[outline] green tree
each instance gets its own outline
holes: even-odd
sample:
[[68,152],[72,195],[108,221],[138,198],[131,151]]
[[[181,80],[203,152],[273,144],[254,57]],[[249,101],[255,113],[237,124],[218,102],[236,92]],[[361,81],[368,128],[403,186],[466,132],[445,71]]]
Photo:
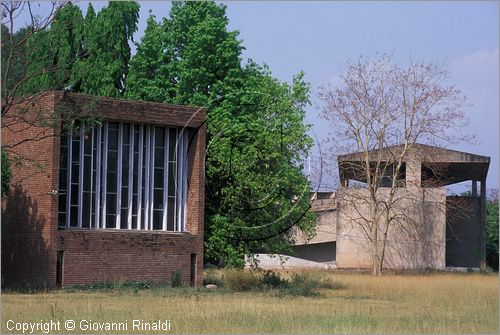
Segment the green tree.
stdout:
[[[311,146],[311,140],[306,134],[308,128],[304,123],[304,107],[308,102],[308,86],[302,81],[302,75],[297,77],[292,85],[282,83],[273,78],[267,68],[260,67],[252,62],[243,69],[241,65],[241,53],[244,48],[238,38],[238,31],[229,31],[225,5],[218,5],[211,1],[198,2],[173,2],[169,17],[159,24],[150,16],[144,37],[137,46],[137,53],[131,61],[131,69],[127,80],[126,97],[153,101],[203,106],[207,109],[208,119],[206,178],[206,235],[207,254],[211,261],[224,263],[231,266],[242,266],[245,252],[251,254],[259,250],[274,252],[287,248],[291,237],[290,227],[297,224],[310,235],[314,219],[307,211],[309,204],[309,185],[301,172],[300,159]],[[307,197],[300,197],[306,191]]]
[[[6,25],[2,23],[1,26],[1,36],[2,44],[1,61],[2,83],[1,88],[2,100],[4,100],[6,95],[10,94],[16,85],[23,82],[24,72],[25,74],[26,50],[25,45],[21,43],[24,38],[30,32],[30,27],[24,27],[20,29],[11,36],[11,33]],[[17,47],[15,46],[21,44]]]
[[137,47],[137,54],[132,58],[131,63],[130,75],[127,79],[127,97],[159,102],[196,105],[212,107],[220,102],[221,98],[226,94],[228,87],[235,85],[235,81],[241,78],[241,52],[243,48],[236,31],[229,32],[227,28],[228,22],[225,12],[226,7],[210,1],[190,2],[173,2],[169,17],[164,19],[161,24],[157,23],[153,16],[149,18],[145,34]]
[[251,62],[245,69],[243,80],[244,85],[230,94],[212,114],[207,125],[211,136],[207,154],[206,189],[208,230],[206,247],[208,258],[224,262],[228,266],[240,267],[244,265],[244,255],[261,251],[277,253],[289,250],[294,226],[300,228],[309,238],[314,232],[314,216],[309,210],[310,185],[302,172],[302,162],[312,145],[312,139],[306,134],[309,126],[304,123],[305,107],[308,103],[309,86],[303,81],[303,74],[296,75],[291,86],[273,78],[267,68],[262,68]]
[[225,93],[225,88],[241,75],[241,51],[244,49],[238,39],[238,31],[228,31],[228,19],[226,15],[226,6],[218,5],[211,1],[193,2],[188,2],[173,2],[170,14],[170,18],[168,26],[169,40],[172,45],[173,56],[176,61],[173,74],[176,81],[176,95],[173,102],[181,104],[189,104],[206,106],[220,99]]
[[499,265],[499,204],[498,199],[494,199],[488,200],[486,208],[487,212],[486,219],[486,252],[487,264],[495,270],[498,271]]
[[50,26],[32,35],[27,41],[25,48],[28,80],[22,86],[19,91],[19,95],[29,95],[43,91],[54,90],[61,90],[69,84],[75,62],[81,57],[82,53],[83,23],[83,14],[78,6],[68,3],[59,10],[55,16]]
[[133,38],[133,34],[137,29],[137,25],[139,14],[139,4],[131,1],[118,2],[112,1],[96,15],[90,4],[84,23],[83,46],[83,56],[77,61],[72,78],[73,83],[80,92],[100,96],[120,97],[124,94],[125,82],[129,69],[131,54],[129,43]]
[[165,20],[163,24],[156,23],[154,15],[149,16],[146,29],[140,43],[136,43],[137,51],[130,63],[130,69],[126,84],[126,92],[125,96],[132,99],[158,102],[173,101],[175,94],[175,79],[172,73],[173,58],[172,55],[172,48],[168,48],[168,38],[166,25],[169,23]]

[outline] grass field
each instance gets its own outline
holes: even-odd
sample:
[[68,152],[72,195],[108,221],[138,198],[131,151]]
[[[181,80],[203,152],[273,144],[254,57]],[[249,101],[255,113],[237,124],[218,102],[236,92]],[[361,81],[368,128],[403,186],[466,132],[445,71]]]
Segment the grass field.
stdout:
[[[248,292],[236,293],[225,290],[155,288],[143,290],[78,291],[73,292],[59,291],[32,294],[2,293],[2,333],[7,333],[6,322],[10,319],[19,322],[50,320],[88,320],[99,323],[108,322],[130,322],[133,318],[147,321],[170,320],[172,333],[495,333],[499,332],[498,305],[498,274],[437,273],[426,275],[385,275],[377,278],[364,274],[321,272],[321,276],[327,277],[337,284],[335,289],[320,289],[321,297],[300,297],[278,296],[270,292]],[[127,333],[143,333],[148,331],[133,331],[129,325]],[[79,333],[100,333],[96,329],[87,332],[77,329]]]

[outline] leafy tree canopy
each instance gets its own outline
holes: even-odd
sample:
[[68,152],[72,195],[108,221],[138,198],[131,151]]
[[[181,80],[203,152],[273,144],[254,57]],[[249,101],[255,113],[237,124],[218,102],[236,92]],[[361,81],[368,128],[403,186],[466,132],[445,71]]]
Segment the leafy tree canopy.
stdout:
[[137,24],[139,16],[139,4],[131,1],[112,1],[95,16],[93,9],[90,5],[85,20],[84,30],[85,34],[83,38],[85,56],[76,61],[74,74],[72,80],[79,91],[88,94],[102,96],[120,97],[124,94],[126,77],[128,73],[131,54],[129,43],[133,38],[133,34],[137,29]]

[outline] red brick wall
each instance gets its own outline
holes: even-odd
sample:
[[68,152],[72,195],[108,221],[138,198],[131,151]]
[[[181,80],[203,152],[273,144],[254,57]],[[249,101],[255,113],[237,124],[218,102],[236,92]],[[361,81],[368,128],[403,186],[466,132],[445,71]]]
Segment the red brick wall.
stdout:
[[[47,193],[57,188],[54,177],[59,173],[57,164],[59,152],[53,149],[59,146],[59,139],[54,134],[54,128],[36,126],[46,121],[53,108],[54,94],[44,94],[33,102],[14,106],[7,115],[2,117],[2,144],[12,160],[12,184],[9,194],[2,202],[2,281],[9,285],[25,285],[44,286],[55,281],[55,273],[52,268],[55,261],[52,237],[56,229],[57,199]],[[15,164],[16,157],[20,158],[21,165]]]
[[[158,282],[169,282],[174,271],[179,270],[184,283],[189,284],[190,280],[191,260],[191,253],[197,254],[197,258],[203,258],[203,239],[201,235],[196,236],[188,233],[158,233],[110,230],[67,230],[57,231],[57,248],[64,251],[63,274],[63,285],[83,284],[96,282],[130,280]],[[201,286],[201,272],[197,271],[196,283]]]
[[[204,194],[204,152],[205,146],[204,109],[108,98],[98,98],[73,93],[49,92],[26,109],[16,105],[2,120],[2,145],[10,145],[21,142],[27,138],[38,138],[9,149],[41,165],[41,170],[26,167],[14,168],[13,187],[3,204],[2,231],[2,281],[9,285],[24,284],[48,286],[55,286],[57,251],[64,251],[63,274],[63,285],[80,284],[112,280],[169,281],[172,273],[180,269],[182,281],[190,283],[191,254],[196,254],[196,285],[202,285]],[[29,126],[40,115],[54,111],[75,116],[94,116],[108,120],[171,126],[185,126],[198,129],[189,149],[187,221],[187,232],[181,233],[69,229],[57,230],[57,197],[47,194],[58,187],[59,153],[60,143],[56,128]],[[18,122],[19,115],[30,122]],[[8,120],[12,125],[5,128]]]

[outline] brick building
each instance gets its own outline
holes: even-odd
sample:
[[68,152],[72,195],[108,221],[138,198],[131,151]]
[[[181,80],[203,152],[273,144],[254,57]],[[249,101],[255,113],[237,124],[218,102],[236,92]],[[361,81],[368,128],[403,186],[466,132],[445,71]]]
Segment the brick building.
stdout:
[[[171,280],[172,273],[179,272],[184,283],[199,286],[202,281],[204,197],[205,110],[190,107],[108,98],[99,98],[74,93],[48,92],[30,102],[14,106],[2,119],[2,145],[7,146],[14,156],[22,157],[22,166],[13,162],[13,178],[9,193],[2,203],[2,284],[45,286],[68,285],[120,280],[131,280],[161,282]],[[75,120],[69,130],[62,130],[63,118]]]

